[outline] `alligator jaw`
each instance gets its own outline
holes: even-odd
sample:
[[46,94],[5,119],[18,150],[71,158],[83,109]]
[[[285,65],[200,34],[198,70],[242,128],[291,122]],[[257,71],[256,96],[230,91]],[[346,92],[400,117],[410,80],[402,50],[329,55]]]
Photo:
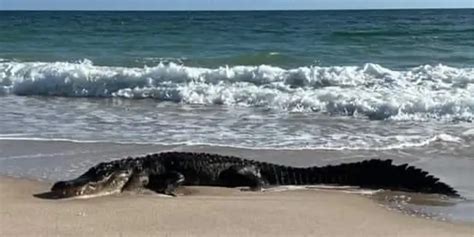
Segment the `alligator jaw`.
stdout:
[[119,170],[113,172],[110,174],[102,177],[93,179],[86,176],[82,176],[73,180],[63,181],[56,182],[52,187],[50,191],[60,198],[80,197],[101,196],[121,192],[122,189],[128,181],[132,174],[132,172],[128,170]]

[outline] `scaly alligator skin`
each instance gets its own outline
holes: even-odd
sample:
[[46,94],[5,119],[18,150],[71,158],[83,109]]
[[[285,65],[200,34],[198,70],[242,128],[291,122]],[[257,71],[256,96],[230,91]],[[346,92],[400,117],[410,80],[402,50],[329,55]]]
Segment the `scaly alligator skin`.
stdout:
[[61,197],[68,197],[90,195],[106,194],[139,189],[148,189],[158,192],[173,195],[176,188],[180,185],[193,185],[235,187],[248,186],[252,190],[258,190],[265,186],[280,185],[299,185],[322,184],[358,186],[362,188],[395,190],[426,193],[437,193],[455,197],[459,196],[453,188],[424,171],[407,165],[393,165],[391,160],[369,160],[361,162],[343,164],[332,166],[300,168],[280,165],[215,154],[180,152],[166,152],[135,158],[130,158],[101,163],[91,168],[78,178],[68,181],[60,181],[53,185],[52,192]]

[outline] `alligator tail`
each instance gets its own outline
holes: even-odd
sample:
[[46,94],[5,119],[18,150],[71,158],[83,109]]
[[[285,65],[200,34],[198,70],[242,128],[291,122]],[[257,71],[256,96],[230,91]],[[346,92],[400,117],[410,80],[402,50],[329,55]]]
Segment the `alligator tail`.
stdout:
[[442,182],[437,178],[420,169],[414,167],[407,164],[399,165],[392,164],[392,160],[379,160],[375,159],[353,163],[348,163],[334,166],[314,167],[305,169],[309,174],[311,184],[332,184],[358,186],[362,188],[380,189],[384,189],[415,192],[428,193],[435,193],[459,197],[458,193],[450,186]]
[[420,169],[414,167],[407,164],[399,165],[392,164],[392,160],[380,160],[374,159],[353,163],[348,163],[332,166],[301,168],[285,167],[281,169],[278,176],[281,177],[275,182],[278,184],[295,184],[299,185],[316,184],[345,185],[354,186],[358,186],[362,188],[381,189],[404,191],[426,193],[433,193],[442,194],[455,197],[459,197],[459,193],[450,186],[442,182],[437,178]]

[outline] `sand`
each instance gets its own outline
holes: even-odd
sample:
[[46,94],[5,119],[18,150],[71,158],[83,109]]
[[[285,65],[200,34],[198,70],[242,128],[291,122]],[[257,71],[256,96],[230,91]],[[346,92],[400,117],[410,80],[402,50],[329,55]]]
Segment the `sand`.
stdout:
[[364,196],[334,191],[309,190],[278,192],[242,192],[237,189],[200,187],[186,188],[182,191],[185,195],[175,198],[152,195],[124,194],[88,199],[49,200],[37,198],[32,195],[48,191],[50,183],[14,178],[0,177],[0,236],[7,236],[470,236],[474,236],[474,226],[448,223],[408,216],[385,209]]

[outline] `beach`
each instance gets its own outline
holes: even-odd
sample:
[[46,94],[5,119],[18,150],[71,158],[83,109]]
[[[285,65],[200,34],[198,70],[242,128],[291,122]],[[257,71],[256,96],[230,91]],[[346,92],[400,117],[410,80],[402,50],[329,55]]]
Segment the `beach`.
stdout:
[[[409,214],[390,209],[388,205],[375,201],[371,192],[364,192],[353,189],[351,193],[343,190],[314,189],[256,192],[244,192],[237,188],[185,187],[179,190],[179,196],[175,198],[149,193],[144,194],[124,193],[116,195],[86,199],[63,199],[59,200],[45,199],[43,193],[47,193],[54,181],[77,177],[99,161],[110,160],[156,152],[171,151],[192,151],[224,154],[283,163],[290,157],[299,157],[292,161],[302,167],[314,164],[315,157],[319,157],[319,163],[324,164],[324,158],[338,155],[333,151],[319,152],[309,151],[248,150],[231,148],[198,146],[168,146],[136,144],[82,143],[62,141],[40,141],[0,140],[0,151],[4,154],[0,158],[0,184],[1,236],[127,236],[131,235],[146,236],[154,235],[165,236],[355,236],[472,236],[474,232],[473,223],[450,219],[442,221],[438,213],[433,213],[430,220],[422,212]],[[458,203],[463,212],[457,213],[470,217],[469,210]],[[442,212],[450,212],[448,206]]]
[[175,198],[149,195],[127,194],[87,199],[63,200],[46,200],[32,196],[46,191],[50,188],[50,183],[15,178],[4,177],[0,179],[0,202],[1,206],[0,223],[0,236],[167,236],[474,236],[474,226],[440,222],[404,215],[385,209],[368,199],[362,196],[334,191],[297,191],[256,193],[242,192],[238,189],[199,187],[185,188],[184,195]]
[[[304,236],[474,236],[474,174],[474,66],[473,34],[474,9],[399,9],[401,10],[254,11],[0,11],[0,236],[7,236]],[[393,164],[403,171],[392,174],[377,166],[359,173],[352,165],[335,179],[306,168],[312,186],[265,187],[265,192],[242,192],[237,188],[183,187],[180,197],[172,198],[150,193],[144,194],[128,193],[88,199],[43,199],[56,181],[74,179],[99,163],[167,151],[210,153],[299,168],[334,165],[379,159],[367,164]],[[453,188],[461,198],[433,194],[406,193],[399,190],[434,191],[432,187],[413,189],[417,182],[429,182],[438,187],[437,180]],[[341,184],[381,189],[367,190],[356,187],[327,186]],[[380,176],[388,183],[378,186]]]

